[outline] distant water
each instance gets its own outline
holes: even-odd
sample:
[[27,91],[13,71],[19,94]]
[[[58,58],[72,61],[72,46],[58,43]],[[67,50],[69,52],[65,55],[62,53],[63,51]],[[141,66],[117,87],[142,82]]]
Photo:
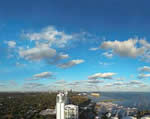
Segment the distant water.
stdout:
[[89,96],[94,102],[98,102],[102,100],[109,99],[123,99],[123,101],[115,101],[112,103],[115,103],[121,105],[125,107],[134,107],[139,109],[140,110],[146,110],[146,109],[150,110],[150,93],[136,92],[101,92],[100,95],[102,95],[98,98]]

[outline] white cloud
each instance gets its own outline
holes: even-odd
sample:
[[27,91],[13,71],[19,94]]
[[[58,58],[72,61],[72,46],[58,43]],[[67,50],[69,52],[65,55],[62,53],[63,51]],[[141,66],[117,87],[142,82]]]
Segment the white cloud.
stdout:
[[104,81],[102,80],[94,79],[91,79],[87,80],[88,83],[93,84],[104,83]]
[[108,52],[105,52],[101,54],[108,58],[112,58],[113,56],[113,54]]
[[19,55],[20,57],[26,59],[24,60],[37,61],[45,60],[46,62],[46,63],[50,64],[57,65],[61,60],[69,58],[69,55],[67,54],[61,53],[57,53],[56,50],[50,47],[49,46],[48,44],[44,43],[36,43],[36,46],[32,48],[26,48],[28,49],[20,48],[19,49]]
[[106,87],[110,87],[119,86],[126,87],[130,87],[130,88],[134,86],[143,86],[145,84],[143,82],[136,80],[132,80],[128,82],[119,81],[107,84],[105,84]]
[[116,82],[115,82],[111,85],[122,86],[120,85],[125,85],[125,83],[120,81]]
[[68,54],[64,54],[60,53],[61,54],[57,54],[53,59],[46,61],[50,64],[56,64],[61,60],[69,58],[69,55]]
[[96,79],[100,78],[107,79],[112,79],[112,76],[116,75],[116,73],[112,73],[110,72],[108,73],[97,73],[87,77],[89,78],[87,79]]
[[[105,41],[101,43],[100,48],[108,50],[112,50],[112,53],[109,53],[113,55],[114,54],[116,54],[123,57],[130,57],[135,58],[139,56],[140,59],[147,62],[150,62],[150,43],[143,38],[144,39],[140,38],[142,39],[135,38],[131,38],[125,41],[117,41],[119,40],[111,41]],[[106,55],[107,57],[107,54]]]
[[144,83],[142,82],[137,80],[133,80],[128,83],[126,84],[131,85],[140,85]]
[[139,43],[146,48],[150,48],[150,43],[147,42],[146,39],[143,39],[139,40]]
[[144,53],[144,54],[141,58],[142,60],[146,62],[150,62],[150,51],[148,49],[148,51]]
[[141,58],[143,61],[150,62],[150,43],[145,40],[147,39],[143,39],[138,42],[143,46],[143,47],[145,50],[144,54]]
[[140,79],[145,79],[150,77],[150,74],[139,74],[138,77]]
[[137,78],[142,79],[146,79],[150,77],[150,74],[145,74],[145,72],[150,72],[150,67],[148,66],[144,66],[139,68],[138,69],[139,73]]
[[112,83],[108,83],[103,86],[107,88],[113,86]]
[[58,67],[63,68],[68,68],[78,64],[80,64],[84,62],[84,60],[80,59],[76,59],[78,60],[72,60],[68,62],[61,64],[58,65]]
[[53,58],[56,54],[56,50],[49,47],[48,46],[47,44],[42,44],[39,46],[35,46],[37,47],[27,49],[23,49],[19,50],[19,54],[21,57],[26,59],[27,60],[39,61],[43,59],[48,59]]
[[[31,48],[21,48],[19,49],[19,53],[20,57],[21,57],[27,60],[36,61],[44,60],[49,64],[57,65],[59,67],[64,68],[68,68],[73,66],[84,62],[84,60],[72,60],[68,62],[64,63],[60,62],[61,60],[69,58],[69,55],[61,52],[62,49],[58,49],[60,48],[64,48],[67,44],[67,46],[74,41],[77,37],[75,34],[68,34],[63,31],[59,30],[52,26],[49,26],[43,29],[39,32],[29,33],[25,33],[23,34],[25,38],[29,39],[27,40],[35,41],[32,43],[36,45],[35,46]],[[80,35],[78,34],[79,35],[78,38]],[[57,53],[56,51],[57,49]]]
[[116,41],[118,40],[112,41],[106,41],[102,42],[101,46],[99,46],[103,49],[110,49],[114,52],[113,53],[120,55],[118,56],[126,56],[136,58],[134,57],[141,56],[143,54],[145,49],[142,47],[137,47],[136,44],[138,43],[138,39],[137,38],[133,39],[131,38],[125,41]]
[[51,26],[49,26],[41,30],[41,32],[29,33],[23,35],[31,40],[31,41],[34,40],[38,41],[43,40],[48,41],[49,45],[52,46],[52,45],[56,47],[65,47],[65,46],[68,42],[70,40],[74,37],[73,36],[65,33],[64,31],[58,31],[55,27]]
[[36,74],[32,77],[39,78],[49,78],[53,76],[53,73],[51,72],[41,72],[43,73]]
[[69,86],[76,86],[80,85],[81,82],[79,81],[76,81],[68,83]]
[[144,67],[140,67],[138,70],[141,72],[150,72],[150,67],[148,66],[142,66]]
[[126,83],[119,81],[111,83],[109,83],[104,85],[104,87],[117,87],[115,86],[119,87],[117,86],[122,86],[122,87],[126,85]]
[[88,50],[93,51],[95,51],[99,49],[100,48],[91,48]]
[[105,62],[99,62],[100,65],[109,66],[109,65],[113,65],[115,63]]
[[15,48],[16,44],[16,42],[14,41],[6,41],[5,43],[11,48]]
[[59,57],[61,59],[65,59],[69,58],[69,55],[67,54],[60,54]]

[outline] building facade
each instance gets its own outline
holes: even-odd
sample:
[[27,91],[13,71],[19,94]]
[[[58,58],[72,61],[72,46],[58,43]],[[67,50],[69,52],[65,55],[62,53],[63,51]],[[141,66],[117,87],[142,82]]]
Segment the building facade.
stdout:
[[78,119],[78,106],[70,104],[71,105],[66,105],[65,108],[65,119]]
[[62,92],[58,94],[57,93],[56,102],[56,119],[78,119],[78,106],[70,104],[67,103],[69,103],[68,100],[68,93],[67,92],[63,93]]

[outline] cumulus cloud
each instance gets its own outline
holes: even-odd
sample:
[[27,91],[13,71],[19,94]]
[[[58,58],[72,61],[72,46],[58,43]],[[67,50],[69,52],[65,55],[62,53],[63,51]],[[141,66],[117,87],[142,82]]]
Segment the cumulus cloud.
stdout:
[[113,65],[115,63],[105,62],[99,62],[100,65],[106,66]]
[[113,56],[113,54],[109,52],[105,52],[101,54],[108,58],[112,58]]
[[60,31],[56,29],[56,28],[52,26],[47,26],[49,27],[44,28],[39,32],[31,33],[27,33],[23,35],[28,38],[32,41],[35,40],[33,41],[38,41],[43,40],[48,41],[48,42],[50,46],[61,47],[65,47],[65,46],[68,42],[70,40],[74,37],[73,36],[65,33],[64,31]]
[[139,40],[139,43],[146,48],[150,48],[150,43],[147,42],[146,39],[143,39]]
[[58,54],[58,59],[65,59],[69,58],[69,55],[67,54],[60,54],[59,56]]
[[9,46],[7,47],[14,48],[15,48],[16,44],[16,42],[14,41],[6,41],[5,43]]
[[112,73],[110,72],[108,73],[97,73],[87,77],[89,78],[87,79],[96,79],[100,78],[107,79],[112,79],[113,76],[117,74],[116,73]]
[[118,86],[125,85],[125,83],[120,81],[116,82],[115,81],[112,85]]
[[144,83],[142,82],[137,80],[133,80],[128,83],[126,84],[131,85],[140,85]]
[[[134,58],[139,57],[142,61],[149,62],[150,62],[150,43],[143,38],[139,39],[140,38],[130,38],[130,39],[123,41],[117,41],[119,40],[111,41],[103,41],[100,46],[101,49],[110,50],[112,50],[112,54],[111,52],[110,55],[111,58],[111,53],[112,55],[116,54],[122,57],[130,57]],[[105,53],[105,56],[109,56],[109,54],[107,53]]]
[[150,67],[148,66],[144,66],[139,68],[138,69],[139,73],[137,78],[142,79],[146,79],[150,77],[150,74],[145,74],[145,72],[150,72]]
[[34,80],[47,79],[56,79],[56,78],[53,72],[40,72],[42,73],[35,74],[31,77],[26,79],[27,80]]
[[25,58],[27,60],[40,61],[42,59],[49,59],[53,58],[56,54],[56,50],[49,47],[48,46],[47,44],[41,44],[39,47],[39,45],[33,48],[25,49],[20,49],[19,52],[20,57]]
[[93,51],[95,51],[99,49],[100,48],[91,48],[88,50]]
[[110,87],[121,86],[125,85],[124,82],[112,82],[114,83],[109,83],[104,85],[104,87]]
[[138,78],[141,79],[146,79],[150,77],[150,74],[144,74],[142,73],[138,75]]
[[64,68],[68,68],[74,66],[78,64],[80,64],[84,62],[84,60],[80,59],[76,59],[78,60],[72,60],[68,62],[61,64],[58,65],[58,67],[66,69]]
[[119,87],[117,86],[127,87],[140,86],[146,85],[142,82],[137,80],[132,80],[128,82],[119,81],[107,84],[104,85],[107,87],[112,87],[116,86]]
[[150,62],[150,50],[147,50],[141,58],[143,60],[141,61]]
[[69,58],[69,55],[67,54],[61,53],[57,53],[55,49],[49,47],[49,45],[44,43],[37,43],[35,47],[31,48],[24,49],[22,48],[19,49],[19,55],[20,57],[26,59],[24,60],[35,61],[39,61],[43,60],[47,62],[45,63],[56,65],[62,60]]
[[147,40],[146,42],[146,39],[143,39],[139,40],[140,45],[142,45],[145,50],[145,51],[142,57],[141,58],[143,61],[150,62],[150,44]]
[[144,66],[137,69],[141,72],[150,72],[150,67],[148,66]]
[[128,84],[127,82],[127,86],[134,87],[139,87],[144,88],[148,86],[148,85],[141,81],[135,80],[130,81]]
[[55,58],[54,56],[53,59],[49,60],[47,60],[47,63],[52,64],[56,64],[60,61],[64,59],[70,58],[69,57],[69,55],[68,54],[64,54],[60,53],[61,54],[56,54]]
[[53,77],[53,73],[51,72],[41,72],[43,73],[36,74],[32,77],[39,78],[41,79],[42,78],[49,78]]
[[59,48],[63,48],[68,44],[72,43],[72,42],[77,36],[72,34],[68,34],[63,31],[59,30],[52,26],[47,26],[49,27],[44,28],[39,32],[28,33],[24,33],[23,36],[28,40],[32,41],[33,44],[35,44],[35,46],[30,48],[19,48],[19,52],[18,52],[20,57],[25,59],[26,60],[35,61],[39,61],[44,60],[49,64],[55,65],[61,68],[68,68],[73,66],[84,62],[84,60],[80,59],[74,60],[68,61],[70,62],[64,62],[66,63],[60,62],[63,60],[69,58],[69,55],[61,52],[62,49]]
[[143,54],[144,54],[144,50],[146,50],[142,47],[137,47],[138,40],[137,38],[133,39],[131,38],[125,41],[117,41],[119,40],[111,41],[106,41],[102,42],[102,45],[101,43],[100,48],[105,49],[110,49],[114,52],[113,53],[120,55],[118,56],[125,56],[132,57],[134,58]]
[[110,83],[108,83],[103,86],[105,87],[111,87],[113,85]]
[[104,82],[103,80],[93,79],[89,79],[87,82],[91,84],[105,83]]
[[[36,32],[23,32],[22,34],[23,38],[24,38],[31,41],[45,42],[49,44],[50,47],[55,48],[63,48],[67,46],[67,48],[71,46],[72,47],[73,45],[73,47],[80,42],[80,43],[82,42],[83,43],[87,43],[88,40],[88,43],[92,43],[96,42],[99,38],[96,36],[87,32],[69,33],[66,32],[53,26],[48,26],[46,27],[41,29],[40,31]],[[94,48],[95,51],[97,49],[95,48]],[[91,49],[93,50],[93,48]]]
[[76,86],[80,85],[81,82],[79,81],[76,81],[68,83],[69,86]]
[[61,60],[69,58],[69,55],[68,54],[58,53],[57,53],[55,49],[50,48],[48,44],[42,43],[38,44],[35,44],[37,45],[33,48],[23,49],[24,48],[19,49],[19,53],[20,57],[25,58],[23,59],[34,61],[38,61],[45,60],[48,64],[52,64],[56,65],[61,68],[68,68],[73,66],[84,62],[85,61],[81,59],[73,60],[72,60],[68,62],[60,64],[59,63]]

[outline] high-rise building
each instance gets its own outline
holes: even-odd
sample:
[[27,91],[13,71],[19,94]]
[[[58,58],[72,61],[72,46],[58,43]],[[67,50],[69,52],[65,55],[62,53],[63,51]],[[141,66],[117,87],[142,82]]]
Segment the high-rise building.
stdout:
[[56,98],[56,115],[57,119],[65,119],[64,116],[64,112],[65,100],[66,102],[65,98],[65,94],[63,93],[59,93]]
[[69,102],[68,103],[68,98],[67,94],[68,94],[66,91],[65,93],[61,93],[57,94],[56,101],[56,119],[78,119],[78,106],[70,104],[68,104]]

